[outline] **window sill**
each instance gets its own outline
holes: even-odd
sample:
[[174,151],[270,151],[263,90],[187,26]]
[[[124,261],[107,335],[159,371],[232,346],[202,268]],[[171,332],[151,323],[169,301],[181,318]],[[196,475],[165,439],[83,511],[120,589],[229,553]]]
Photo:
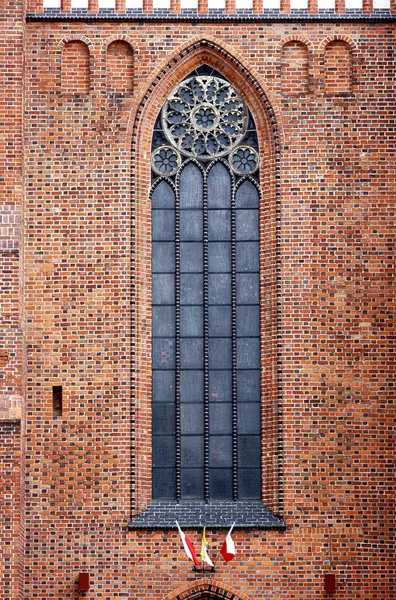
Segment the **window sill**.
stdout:
[[267,529],[286,530],[286,523],[276,516],[258,500],[242,500],[234,502],[227,500],[212,500],[207,503],[199,500],[182,501],[178,502],[170,500],[153,500],[149,506],[144,511],[128,524],[129,530],[156,529],[177,529],[176,519],[183,528],[193,528],[206,526],[212,528],[227,529],[235,521],[235,528],[258,529]]

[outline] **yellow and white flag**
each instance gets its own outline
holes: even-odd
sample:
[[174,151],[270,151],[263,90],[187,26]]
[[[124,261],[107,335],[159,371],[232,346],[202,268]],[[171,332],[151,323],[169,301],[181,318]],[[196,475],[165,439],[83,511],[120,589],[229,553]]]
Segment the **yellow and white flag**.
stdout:
[[214,567],[214,565],[209,556],[207,550],[208,542],[207,544],[206,533],[206,528],[205,526],[203,530],[202,541],[201,551],[200,555],[202,560],[206,562],[209,566]]

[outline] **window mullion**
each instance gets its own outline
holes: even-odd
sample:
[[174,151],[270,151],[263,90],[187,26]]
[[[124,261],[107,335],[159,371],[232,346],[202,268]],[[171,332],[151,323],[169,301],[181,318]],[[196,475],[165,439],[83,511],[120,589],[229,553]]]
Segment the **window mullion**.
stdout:
[[175,446],[176,488],[176,501],[179,502],[181,498],[181,408],[180,385],[181,356],[180,345],[180,201],[179,186],[177,186],[175,201]]
[[205,172],[203,183],[204,188],[203,191],[203,299],[204,321],[204,498],[206,502],[210,499],[209,478],[209,256],[208,233],[208,201],[207,176]]
[[237,312],[236,308],[237,304],[236,277],[236,208],[235,185],[233,181],[231,197],[231,334],[232,338],[231,342],[232,354],[232,492],[234,501],[238,500],[238,426],[237,403]]

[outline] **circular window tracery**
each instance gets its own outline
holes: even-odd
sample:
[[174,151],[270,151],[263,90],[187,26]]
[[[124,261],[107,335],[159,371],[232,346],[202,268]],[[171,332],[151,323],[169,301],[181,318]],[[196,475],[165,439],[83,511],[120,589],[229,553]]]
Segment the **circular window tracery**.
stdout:
[[242,141],[246,131],[248,122],[248,112],[245,102],[230,83],[216,76],[195,76],[187,79],[177,86],[170,95],[162,110],[162,121],[163,129],[168,140],[178,148],[180,152],[186,156],[206,160],[224,156]]

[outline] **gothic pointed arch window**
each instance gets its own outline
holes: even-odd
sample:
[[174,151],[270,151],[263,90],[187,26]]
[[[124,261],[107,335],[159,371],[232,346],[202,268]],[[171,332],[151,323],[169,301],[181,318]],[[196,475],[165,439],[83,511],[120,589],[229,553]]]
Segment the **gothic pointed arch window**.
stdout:
[[151,155],[152,177],[152,282],[153,349],[152,356],[153,394],[153,498],[174,500],[261,499],[260,337],[259,262],[259,151],[255,123],[245,102],[233,85],[214,69],[204,66],[193,72],[176,87],[168,97],[155,123]]

